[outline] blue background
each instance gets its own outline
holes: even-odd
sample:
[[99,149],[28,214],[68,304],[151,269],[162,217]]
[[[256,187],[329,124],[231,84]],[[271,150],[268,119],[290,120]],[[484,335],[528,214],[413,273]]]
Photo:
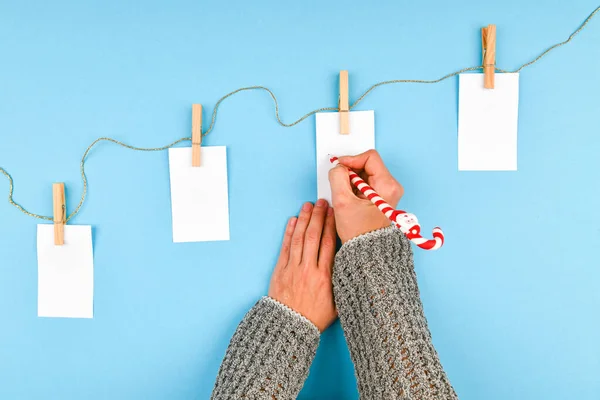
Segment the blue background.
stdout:
[[[206,122],[218,97],[241,86],[266,85],[280,97],[282,118],[289,122],[318,107],[336,106],[338,70],[349,69],[351,101],[377,81],[402,78],[433,79],[463,67],[479,65],[481,56],[480,27],[494,22],[498,28],[497,62],[500,68],[515,68],[573,32],[597,4],[591,0],[573,2],[521,0],[445,2],[311,2],[90,1],[2,1],[0,15],[0,164],[14,174],[16,199],[35,212],[51,215],[51,182],[66,182],[69,211],[75,207],[82,189],[78,168],[84,150],[96,137],[111,136],[139,146],[159,146],[190,134],[192,102],[204,104]],[[599,287],[598,250],[600,244],[599,169],[600,15],[578,38],[520,74],[519,172],[457,172],[457,78],[435,85],[397,85],[378,88],[357,109],[376,109],[376,146],[407,191],[401,205],[419,216],[426,230],[439,223],[447,235],[447,245],[437,253],[415,252],[416,266],[425,309],[436,346],[451,381],[462,399],[597,399],[600,391]],[[95,260],[95,316],[93,320],[44,319],[37,317],[36,221],[0,202],[0,399],[207,399],[229,340],[242,316],[267,289],[286,219],[316,195],[314,117],[289,130],[276,124],[272,101],[265,92],[245,92],[226,100],[205,145],[228,145],[231,240],[227,242],[172,244],[167,153],[138,153],[103,143],[88,156],[89,197],[75,223],[93,225]],[[301,399],[357,399],[353,369],[339,324],[325,333]],[[253,189],[247,176],[253,176],[271,190],[268,198]],[[2,193],[9,188],[0,176]]]

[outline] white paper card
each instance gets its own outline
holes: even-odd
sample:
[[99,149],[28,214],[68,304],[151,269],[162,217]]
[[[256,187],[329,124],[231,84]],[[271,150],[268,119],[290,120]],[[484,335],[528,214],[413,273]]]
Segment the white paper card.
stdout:
[[64,245],[58,246],[54,244],[54,226],[50,224],[39,224],[37,228],[38,282],[38,317],[93,318],[93,302],[94,280],[92,233],[91,226],[65,225],[64,230]]
[[466,171],[517,170],[517,135],[519,88],[519,73],[496,73],[495,78],[495,89],[484,89],[484,74],[459,74],[459,81],[458,151],[458,169]]
[[201,167],[192,167],[192,148],[173,148],[169,149],[173,238],[173,242],[192,242],[230,240],[229,223],[228,196],[227,165],[226,146],[201,146]]
[[328,157],[329,154],[339,156],[359,154],[368,150],[375,148],[374,111],[356,111],[349,113],[350,133],[346,135],[340,134],[340,116],[338,112],[316,114],[316,148],[317,170],[317,191],[318,198],[322,198],[331,203],[331,191],[328,177],[328,173],[331,168],[331,164]]

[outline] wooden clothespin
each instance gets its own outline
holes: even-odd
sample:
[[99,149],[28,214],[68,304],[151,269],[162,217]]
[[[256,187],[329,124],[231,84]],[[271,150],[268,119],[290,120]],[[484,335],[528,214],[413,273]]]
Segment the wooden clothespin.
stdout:
[[64,183],[53,183],[53,212],[54,234],[54,241],[55,245],[64,245],[64,227],[66,223],[66,209],[65,194]]
[[201,163],[201,154],[202,132],[202,105],[198,104],[193,104],[192,107],[192,167],[200,167]]
[[484,87],[488,89],[494,89],[495,60],[496,46],[496,25],[491,24],[486,27],[482,28],[482,46],[483,58],[484,80]]
[[350,134],[349,119],[349,87],[348,70],[341,70],[339,77],[339,102],[340,124],[340,134]]

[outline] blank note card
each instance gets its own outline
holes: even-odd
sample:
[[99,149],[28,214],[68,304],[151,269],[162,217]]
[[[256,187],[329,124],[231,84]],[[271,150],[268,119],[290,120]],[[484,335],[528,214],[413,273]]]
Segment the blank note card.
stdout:
[[64,229],[64,245],[58,246],[54,244],[54,226],[50,224],[39,224],[37,228],[38,282],[38,316],[45,317],[93,318],[93,293],[94,289],[93,268],[92,230],[90,226],[66,225]]
[[175,148],[169,149],[169,163],[170,169],[173,242],[192,242],[230,240],[229,223],[226,146],[201,146],[201,167],[192,167],[192,148]]
[[340,116],[338,112],[316,114],[316,147],[317,169],[317,184],[318,198],[322,198],[331,203],[331,191],[328,177],[328,173],[331,167],[328,154],[339,156],[350,155],[355,155],[375,148],[374,115],[374,111],[357,111],[349,113],[350,133],[345,135],[340,134]]
[[517,170],[517,135],[519,88],[519,73],[502,73],[495,75],[495,89],[484,89],[484,74],[459,74],[459,81],[458,153],[458,170],[484,171]]

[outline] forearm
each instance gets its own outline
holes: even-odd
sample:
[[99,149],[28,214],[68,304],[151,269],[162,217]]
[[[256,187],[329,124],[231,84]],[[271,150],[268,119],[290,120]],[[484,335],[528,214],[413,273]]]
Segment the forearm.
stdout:
[[419,296],[410,243],[398,229],[386,228],[354,239],[346,243],[336,256],[333,280],[335,300],[341,322],[355,367],[361,398],[368,399],[380,398],[393,399],[457,399],[456,395],[443,370],[429,332]]
[[211,399],[215,400],[244,398],[245,399],[271,399],[283,400],[296,398],[306,378],[318,346],[320,333],[317,328],[304,317],[272,299],[264,297],[248,312],[238,327],[230,343],[220,369]]

